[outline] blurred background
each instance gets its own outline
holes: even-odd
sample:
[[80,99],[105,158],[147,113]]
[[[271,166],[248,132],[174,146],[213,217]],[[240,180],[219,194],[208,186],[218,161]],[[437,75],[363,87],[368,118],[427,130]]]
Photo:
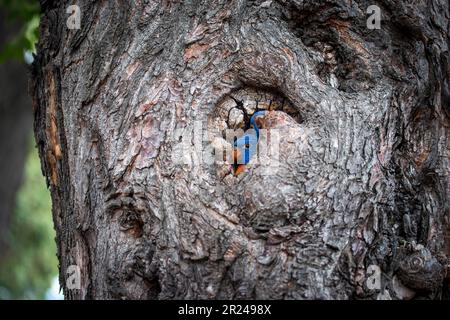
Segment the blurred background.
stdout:
[[43,176],[33,134],[33,116],[31,100],[28,94],[28,69],[33,60],[35,45],[38,40],[39,5],[37,0],[0,0],[0,299],[62,299],[57,278],[58,264],[56,254],[55,233],[52,220],[50,195]]

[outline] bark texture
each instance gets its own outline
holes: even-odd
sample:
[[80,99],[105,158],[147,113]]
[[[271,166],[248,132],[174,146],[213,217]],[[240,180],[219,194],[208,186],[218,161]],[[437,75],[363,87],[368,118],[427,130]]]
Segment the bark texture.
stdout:
[[[61,283],[65,284],[69,265],[81,267],[81,289],[63,288],[67,299],[195,299],[377,299],[443,298],[447,291],[449,243],[449,128],[450,106],[449,69],[449,5],[447,0],[390,1],[293,0],[267,1],[90,1],[80,0],[81,30],[69,30],[66,25],[68,1],[43,1],[39,43],[32,83],[35,111],[35,132],[45,174],[52,192],[54,221],[56,226]],[[274,170],[254,162],[236,178],[227,164],[220,161],[209,163],[202,158],[201,147],[222,143],[220,133],[227,128],[244,126],[245,118],[231,110],[235,99],[247,105],[251,114],[252,104],[271,105],[285,120],[269,122],[280,132],[279,156]],[[382,8],[381,30],[368,30],[366,8],[374,4]],[[381,272],[379,286],[372,281],[378,267]]]

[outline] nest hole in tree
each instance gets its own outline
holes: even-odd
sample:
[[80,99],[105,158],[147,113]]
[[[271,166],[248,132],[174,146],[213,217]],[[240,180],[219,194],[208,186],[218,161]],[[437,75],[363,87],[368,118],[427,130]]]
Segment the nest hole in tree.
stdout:
[[[265,110],[270,111],[281,111],[288,115],[298,123],[302,123],[303,119],[299,111],[282,93],[275,89],[262,89],[251,87],[246,87],[234,91],[224,97],[217,105],[208,122],[208,130],[215,137],[219,137],[223,143],[228,143],[231,145],[251,128],[250,119],[256,112]],[[222,160],[233,166],[234,173],[236,173],[237,163],[230,163],[230,159],[224,151]],[[227,129],[233,132],[231,140],[229,134],[227,134]],[[229,151],[230,149],[223,148]]]

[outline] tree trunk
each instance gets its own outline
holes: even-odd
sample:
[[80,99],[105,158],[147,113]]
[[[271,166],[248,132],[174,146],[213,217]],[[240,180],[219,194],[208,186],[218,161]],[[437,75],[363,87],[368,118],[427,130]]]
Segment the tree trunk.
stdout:
[[[81,30],[66,28],[67,10],[72,1],[43,1],[39,43],[32,84],[35,110],[35,132],[45,175],[51,188],[60,264],[60,278],[67,299],[242,299],[380,299],[443,298],[447,291],[449,243],[449,128],[450,106],[449,69],[449,9],[448,0],[420,0],[411,5],[402,1],[303,1],[299,0],[261,1],[77,1],[81,14]],[[233,163],[223,161],[220,146],[232,146],[223,139],[223,130],[249,127],[248,118],[256,107],[270,109],[277,119],[262,119],[266,142],[272,141],[268,162],[252,160],[241,174],[233,175]],[[381,10],[381,29],[367,28],[367,8],[375,3]],[[72,264],[81,269],[79,290],[65,282],[73,273]],[[213,146],[216,158],[210,161]]]

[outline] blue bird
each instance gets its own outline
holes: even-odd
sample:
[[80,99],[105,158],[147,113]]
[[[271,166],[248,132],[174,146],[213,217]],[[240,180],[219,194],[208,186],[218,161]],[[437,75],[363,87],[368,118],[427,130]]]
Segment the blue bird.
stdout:
[[234,144],[233,159],[235,166],[235,174],[236,176],[243,172],[246,166],[257,151],[257,144],[259,140],[260,128],[258,127],[257,118],[265,115],[267,111],[256,111],[252,116],[250,120],[250,127],[253,127],[254,130],[250,130],[246,132],[243,136],[237,139]]

